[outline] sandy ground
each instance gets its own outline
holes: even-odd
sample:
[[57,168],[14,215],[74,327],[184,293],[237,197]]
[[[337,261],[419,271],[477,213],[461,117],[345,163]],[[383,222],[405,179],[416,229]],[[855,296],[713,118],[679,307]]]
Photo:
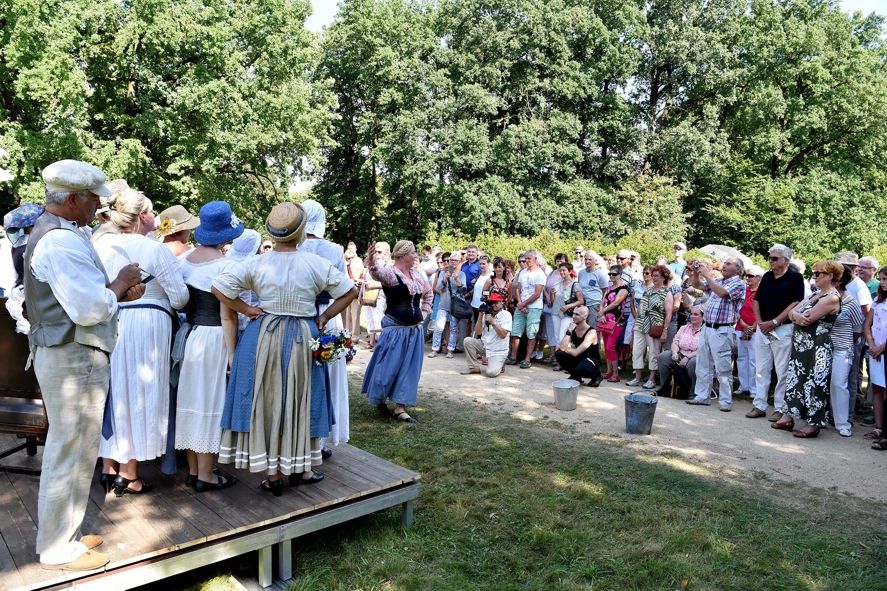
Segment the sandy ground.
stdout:
[[[659,398],[651,436],[626,434],[623,395],[640,390],[620,384],[603,384],[598,388],[581,387],[575,411],[560,411],[555,408],[551,382],[567,376],[538,364],[524,371],[513,365],[495,380],[477,374],[462,376],[457,373],[465,367],[464,355],[457,353],[452,360],[442,356],[425,360],[420,388],[420,421],[421,417],[421,390],[465,402],[486,404],[492,409],[526,421],[555,421],[580,436],[605,441],[691,472],[741,480],[752,475],[778,481],[801,481],[829,490],[883,501],[887,500],[887,452],[872,451],[862,435],[870,429],[856,424],[852,438],[841,438],[834,429],[823,430],[817,439],[799,440],[789,432],[773,430],[766,418],[748,419],[744,415],[752,406],[747,398],[735,400],[731,413],[720,412],[715,400],[711,406],[691,406],[680,400]],[[361,374],[371,354],[362,350],[348,369]]]

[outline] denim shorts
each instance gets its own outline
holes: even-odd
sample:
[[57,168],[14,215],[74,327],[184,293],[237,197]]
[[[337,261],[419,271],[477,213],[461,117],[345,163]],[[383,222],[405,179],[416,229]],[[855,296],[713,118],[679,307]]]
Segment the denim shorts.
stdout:
[[542,312],[542,308],[530,308],[526,315],[519,310],[515,310],[514,315],[511,335],[514,337],[521,337],[525,332],[528,339],[535,339],[539,329]]

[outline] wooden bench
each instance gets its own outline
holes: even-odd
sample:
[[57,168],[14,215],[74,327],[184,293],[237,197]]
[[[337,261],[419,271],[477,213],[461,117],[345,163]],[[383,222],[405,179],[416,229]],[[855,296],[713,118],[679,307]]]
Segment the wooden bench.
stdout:
[[[36,455],[38,445],[42,445],[48,427],[48,423],[39,386],[33,368],[25,370],[29,352],[28,337],[15,331],[15,322],[5,308],[7,298],[0,296],[0,368],[0,433],[10,433],[18,436],[25,441],[0,452],[0,460],[23,450],[30,456]],[[38,469],[9,465],[0,463],[0,471],[40,475]]]

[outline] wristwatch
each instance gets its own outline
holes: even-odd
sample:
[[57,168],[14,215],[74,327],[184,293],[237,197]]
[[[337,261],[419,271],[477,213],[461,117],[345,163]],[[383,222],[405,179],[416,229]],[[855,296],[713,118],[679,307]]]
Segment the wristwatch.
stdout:
[[780,321],[777,320],[779,319],[774,318],[772,321],[774,325],[774,327],[777,327],[781,325]]

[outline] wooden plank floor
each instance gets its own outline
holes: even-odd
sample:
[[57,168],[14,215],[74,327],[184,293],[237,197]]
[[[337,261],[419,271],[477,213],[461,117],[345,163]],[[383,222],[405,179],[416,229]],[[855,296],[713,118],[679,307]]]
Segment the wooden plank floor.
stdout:
[[[176,478],[163,476],[155,463],[145,463],[141,469],[143,477],[158,487],[147,495],[106,496],[98,482],[98,468],[92,485],[83,532],[101,534],[105,538],[101,550],[112,557],[107,570],[116,569],[290,519],[297,516],[419,481],[419,475],[352,446],[340,445],[320,469],[327,478],[316,485],[285,489],[282,497],[275,497],[258,489],[263,476],[221,466],[222,470],[238,477],[238,484],[226,490],[198,494],[184,484],[185,472],[182,465]],[[41,569],[35,551],[38,477],[2,472],[0,480],[0,590],[43,588],[73,580],[81,575]],[[8,465],[39,466],[40,453],[31,459],[22,452],[5,459]],[[0,449],[11,446],[16,439],[7,435],[0,435]]]

